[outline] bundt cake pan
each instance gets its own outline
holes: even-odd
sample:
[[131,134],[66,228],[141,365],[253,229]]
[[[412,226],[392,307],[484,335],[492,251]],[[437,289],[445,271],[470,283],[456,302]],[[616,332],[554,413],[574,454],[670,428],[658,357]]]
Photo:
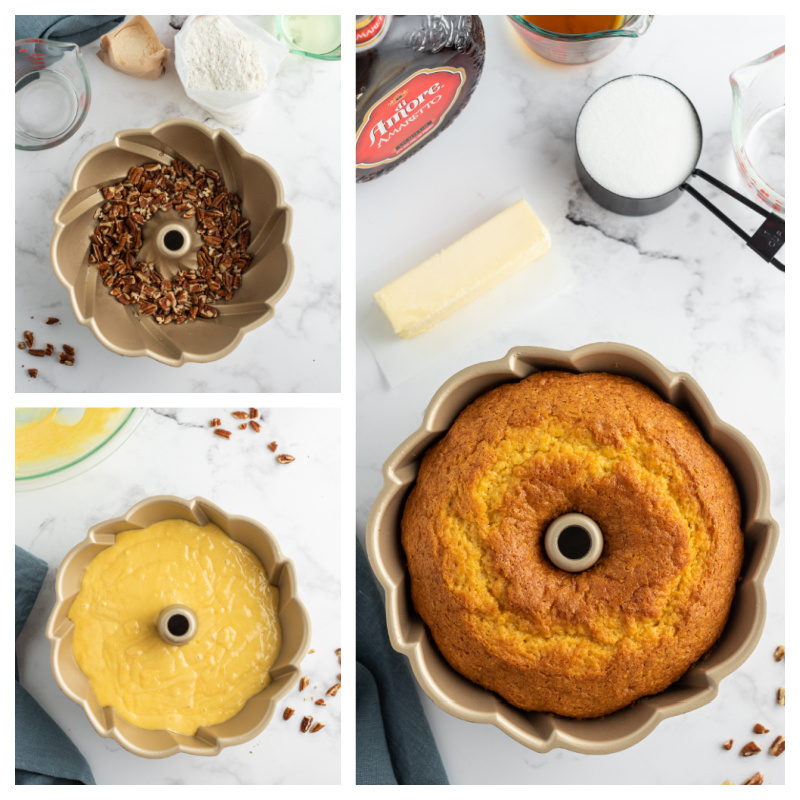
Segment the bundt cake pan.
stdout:
[[[158,496],[141,501],[121,517],[97,524],[90,529],[86,538],[69,552],[59,567],[56,580],[56,602],[49,619],[46,632],[51,644],[51,667],[57,683],[67,696],[82,706],[94,728],[102,737],[111,737],[134,755],[151,758],[166,757],[180,752],[208,756],[216,755],[225,747],[250,741],[265,728],[276,710],[278,702],[300,681],[302,661],[309,649],[311,630],[308,614],[298,596],[297,581],[293,563],[283,556],[276,540],[264,526],[249,518],[231,515],[202,498],[186,500],[173,496]],[[100,706],[86,677],[77,665],[72,649],[73,622],[67,616],[80,587],[85,569],[95,556],[114,543],[119,532],[147,527],[157,522],[169,519],[185,519],[201,525],[213,522],[234,540],[249,548],[263,564],[269,583],[279,588],[279,617],[282,633],[281,648],[277,659],[270,670],[271,682],[259,693],[250,698],[242,710],[226,722],[199,728],[193,737],[165,730],[145,730],[126,721],[112,708]]]
[[[372,568],[384,589],[388,630],[394,648],[408,657],[417,680],[431,699],[446,712],[468,721],[492,724],[525,746],[539,753],[561,748],[587,754],[606,754],[623,750],[644,738],[663,719],[693,710],[710,702],[716,696],[720,680],[738,668],[751,654],[760,637],[766,616],[764,579],[776,547],[779,531],[769,512],[769,481],[763,461],[747,438],[717,417],[704,393],[688,374],[671,372],[646,353],[627,345],[600,343],[567,352],[533,347],[514,347],[501,359],[468,367],[448,380],[437,392],[428,406],[421,427],[401,444],[383,465],[384,485],[372,507],[367,526],[367,549]],[[405,501],[415,481],[421,459],[427,449],[447,431],[459,413],[478,396],[497,386],[545,370],[616,373],[638,380],[691,416],[733,474],[741,496],[745,554],[740,580],[725,630],[713,649],[666,690],[602,718],[579,720],[543,713],[522,711],[455,672],[440,654],[411,602],[410,581],[400,539],[400,524]]]
[[[282,184],[274,170],[263,159],[245,152],[229,132],[186,119],[172,119],[148,129],[121,131],[109,142],[93,149],[81,159],[73,176],[70,190],[55,211],[50,254],[54,273],[69,292],[73,310],[79,322],[89,327],[104,347],[124,356],[147,356],[173,367],[188,362],[209,362],[227,355],[239,344],[244,334],[269,320],[275,314],[275,305],[288,289],[293,273],[293,258],[289,243],[292,210],[284,203]],[[254,256],[233,299],[216,304],[220,314],[215,319],[201,319],[182,324],[159,325],[150,316],[140,316],[136,305],[125,306],[111,297],[94,264],[89,264],[90,236],[96,227],[95,212],[105,201],[100,188],[123,181],[132,167],[149,163],[170,164],[175,158],[218,172],[227,190],[240,196],[242,216],[250,221],[251,238],[248,250]],[[193,218],[185,219],[177,211],[159,212],[144,224],[142,251],[147,247],[158,266],[161,262],[155,242],[165,234],[164,227],[183,229],[189,252],[183,254],[183,266],[195,265],[194,254],[200,242]]]

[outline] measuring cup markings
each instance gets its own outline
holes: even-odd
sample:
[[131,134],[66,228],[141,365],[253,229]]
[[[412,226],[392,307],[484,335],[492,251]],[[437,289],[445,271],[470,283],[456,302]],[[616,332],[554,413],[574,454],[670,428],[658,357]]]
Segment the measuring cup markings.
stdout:
[[736,68],[729,77],[732,93],[732,143],[737,168],[749,188],[753,190],[757,198],[771,209],[784,213],[785,206],[785,46],[781,46],[761,57]]

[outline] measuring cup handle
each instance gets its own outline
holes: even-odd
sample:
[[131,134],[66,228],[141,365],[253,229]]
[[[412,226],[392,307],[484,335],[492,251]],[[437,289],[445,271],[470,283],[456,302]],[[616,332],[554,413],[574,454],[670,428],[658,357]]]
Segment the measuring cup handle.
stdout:
[[785,220],[773,213],[768,211],[698,168],[691,174],[700,177],[765,218],[764,222],[752,236],[741,228],[686,181],[679,187],[696,199],[747,243],[747,245],[765,260],[773,265],[781,271],[785,272],[785,266],[775,257],[785,243]]

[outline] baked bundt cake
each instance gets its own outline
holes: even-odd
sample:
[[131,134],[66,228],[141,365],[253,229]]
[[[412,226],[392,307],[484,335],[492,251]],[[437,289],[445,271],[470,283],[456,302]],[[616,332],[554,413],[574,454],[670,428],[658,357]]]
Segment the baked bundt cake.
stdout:
[[[426,453],[402,517],[402,543],[407,555],[414,607],[428,626],[439,650],[455,670],[520,708],[580,718],[600,717],[667,688],[710,649],[725,627],[743,557],[739,496],[731,473],[688,416],[643,385],[627,377],[598,373],[544,372],[495,389],[477,399],[461,413],[444,437]],[[544,531],[555,518],[576,511],[598,522],[605,544],[598,562],[584,572],[568,573],[550,563],[543,546]]]

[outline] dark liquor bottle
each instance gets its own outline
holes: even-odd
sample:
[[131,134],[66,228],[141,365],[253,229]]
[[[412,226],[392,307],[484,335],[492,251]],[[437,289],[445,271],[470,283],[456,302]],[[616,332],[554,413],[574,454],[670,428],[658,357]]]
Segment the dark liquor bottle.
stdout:
[[480,18],[475,15],[364,15],[356,17],[356,180],[362,183],[392,170],[433,139],[455,119],[468,102],[482,72],[485,50],[484,32]]

